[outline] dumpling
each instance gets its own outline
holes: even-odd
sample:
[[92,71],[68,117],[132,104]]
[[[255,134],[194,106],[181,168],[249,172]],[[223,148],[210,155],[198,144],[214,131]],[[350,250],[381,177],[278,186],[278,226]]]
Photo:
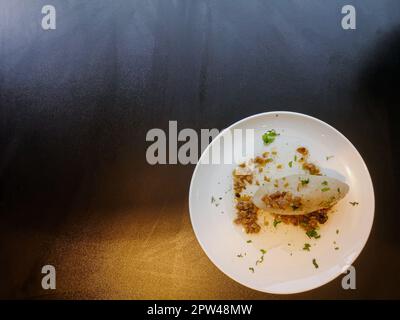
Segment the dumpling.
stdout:
[[305,214],[325,208],[329,208],[339,201],[348,193],[349,189],[348,185],[334,178],[324,176],[300,174],[297,174],[266,182],[258,189],[253,197],[253,204],[259,208],[274,214],[287,215],[300,215]]

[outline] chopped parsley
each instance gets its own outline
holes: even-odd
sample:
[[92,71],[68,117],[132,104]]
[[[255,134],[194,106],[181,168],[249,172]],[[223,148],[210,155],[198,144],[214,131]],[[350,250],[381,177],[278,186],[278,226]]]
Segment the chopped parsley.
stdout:
[[294,155],[294,161],[297,161],[297,155]]
[[330,190],[330,188],[329,187],[325,187],[320,190],[323,192],[325,192]]
[[335,250],[339,250],[339,247],[335,247]]
[[337,192],[340,194],[341,193],[341,189],[339,188],[337,188]]
[[315,229],[313,229],[308,231],[307,230],[306,234],[310,239],[313,238],[317,239],[321,237],[320,236]]
[[307,251],[311,251],[310,250],[311,245],[309,243],[305,243],[303,249],[303,250]]
[[268,131],[262,135],[262,139],[266,145],[272,143],[279,134],[273,129]]
[[267,251],[264,249],[260,249],[260,251],[262,254],[266,254]]
[[242,258],[244,256],[242,254],[238,254],[237,256],[238,258]]
[[247,240],[246,242],[248,243],[252,243],[252,240]]
[[264,260],[264,255],[263,255],[256,261],[256,265],[257,265],[263,262]]
[[328,182],[326,180],[321,183],[321,184],[325,186],[329,185],[328,184]]
[[305,185],[309,183],[309,178],[305,179],[300,180],[302,185],[304,186]]
[[312,261],[313,264],[315,268],[319,268],[319,265],[317,263],[315,257]]
[[278,220],[275,218],[273,222],[273,226],[276,228],[278,224],[282,222],[283,221]]
[[253,267],[249,267],[249,269],[253,274],[254,272],[254,268]]
[[292,162],[291,160],[288,164],[291,169],[292,166]]
[[348,202],[353,206],[355,206],[359,204],[358,202]]
[[339,229],[336,229],[336,234],[339,234]]
[[216,201],[213,195],[211,198],[211,203],[214,203]]
[[326,160],[328,160],[334,157],[333,155],[329,156],[326,156]]

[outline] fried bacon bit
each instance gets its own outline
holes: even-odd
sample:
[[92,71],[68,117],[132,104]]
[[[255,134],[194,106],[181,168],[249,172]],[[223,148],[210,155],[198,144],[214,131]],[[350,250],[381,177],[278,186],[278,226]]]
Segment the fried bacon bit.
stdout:
[[253,176],[251,175],[235,175],[234,178],[234,189],[235,193],[239,193],[239,194],[245,189],[247,184],[251,184],[253,181]]
[[237,224],[242,225],[245,229],[246,233],[258,233],[261,228],[257,221],[257,210],[258,210],[254,204],[249,196],[242,196],[239,200],[236,205],[237,213],[237,218],[233,221]]
[[303,147],[300,147],[295,150],[303,156],[298,160],[303,163],[302,168],[307,171],[312,175],[320,175],[320,169],[314,164],[307,161],[308,155],[309,157],[309,152],[307,148]]
[[272,159],[268,158],[262,157],[257,156],[254,160],[254,161],[256,165],[256,167],[260,168],[265,167],[267,163],[272,162]]
[[307,162],[305,162],[302,167],[304,170],[309,171],[310,174],[313,175],[320,175],[320,170],[315,164]]
[[239,194],[245,189],[247,184],[252,184],[253,180],[253,174],[251,169],[246,167],[242,164],[236,169],[235,169],[233,173],[234,191],[236,195]]
[[298,152],[304,156],[307,156],[309,153],[307,148],[303,147],[299,147],[298,149],[297,147],[297,152]]
[[300,208],[302,204],[301,197],[295,196],[294,198],[293,195],[289,192],[280,192],[278,191],[274,193],[269,195],[265,195],[262,199],[262,201],[266,204],[267,208],[271,208],[280,209],[284,210],[290,207],[294,210]]
[[317,229],[319,224],[324,224],[328,219],[328,213],[330,208],[321,209],[304,215],[277,215],[277,218],[286,224],[291,224],[295,226],[300,225],[306,232],[311,231]]

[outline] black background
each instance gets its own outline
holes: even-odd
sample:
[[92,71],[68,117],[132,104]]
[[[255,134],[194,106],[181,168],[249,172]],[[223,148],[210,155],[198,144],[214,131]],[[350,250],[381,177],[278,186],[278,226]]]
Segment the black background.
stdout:
[[[400,216],[398,210],[398,142],[395,138],[398,126],[396,111],[399,105],[400,49],[400,4],[397,0],[343,1],[290,0],[148,1],[44,1],[0,0],[0,298],[40,297],[43,293],[35,287],[37,265],[43,265],[43,258],[62,233],[66,243],[70,240],[64,233],[71,221],[82,228],[93,219],[105,219],[121,209],[129,211],[134,222],[145,207],[156,216],[161,207],[170,206],[169,215],[187,215],[188,211],[175,213],[174,206],[186,206],[188,187],[193,167],[178,165],[150,166],[146,161],[146,132],[152,128],[168,128],[168,120],[178,120],[178,128],[223,128],[244,117],[261,112],[279,110],[297,111],[317,117],[331,124],[349,138],[363,156],[373,178],[376,200],[375,221],[369,242],[357,261],[358,290],[350,293],[328,287],[325,291],[314,290],[323,297],[400,298],[400,231]],[[41,7],[52,3],[57,8],[57,29],[52,31],[41,30]],[[357,30],[343,30],[341,8],[347,4],[355,5],[357,12]],[[56,297],[107,297],[107,293],[76,296],[72,287]],[[241,292],[236,298],[269,298],[267,294],[253,295]],[[219,298],[231,297],[222,293]],[[90,210],[91,218],[84,216]]]

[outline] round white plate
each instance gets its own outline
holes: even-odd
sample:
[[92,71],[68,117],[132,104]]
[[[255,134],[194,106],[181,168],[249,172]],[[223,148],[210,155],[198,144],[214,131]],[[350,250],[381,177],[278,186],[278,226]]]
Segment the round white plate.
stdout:
[[[202,248],[214,264],[229,277],[246,286],[264,292],[282,294],[303,292],[324,285],[348,269],[357,257],[366,243],[372,227],[374,214],[374,192],[369,172],[361,156],[348,139],[335,129],[321,120],[300,113],[286,112],[269,112],[252,116],[239,121],[220,133],[204,151],[193,173],[189,194],[189,206],[192,225],[197,238]],[[260,234],[248,235],[237,225],[233,223],[235,217],[234,200],[232,189],[232,174],[235,164],[208,164],[204,163],[219,145],[223,155],[233,152],[221,142],[236,129],[254,129],[254,140],[243,147],[244,150],[253,144],[255,155],[260,155],[265,151],[277,151],[276,159],[267,173],[271,178],[278,178],[289,174],[304,173],[299,164],[287,165],[293,158],[297,147],[304,146],[310,150],[310,160],[321,168],[323,174],[340,179],[350,185],[350,190],[346,197],[337,204],[335,211],[330,214],[329,219],[319,230],[321,237],[317,239],[309,239],[302,228],[281,223],[274,227],[272,223],[263,226]],[[280,134],[272,144],[265,146],[261,137],[263,133],[273,128]],[[310,251],[303,250],[305,242],[311,245]],[[273,168],[274,164],[282,164],[282,169]],[[354,206],[349,202],[359,202]],[[243,151],[234,149],[235,153]],[[314,258],[318,269],[313,262]]]

